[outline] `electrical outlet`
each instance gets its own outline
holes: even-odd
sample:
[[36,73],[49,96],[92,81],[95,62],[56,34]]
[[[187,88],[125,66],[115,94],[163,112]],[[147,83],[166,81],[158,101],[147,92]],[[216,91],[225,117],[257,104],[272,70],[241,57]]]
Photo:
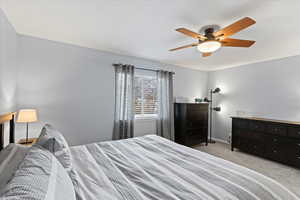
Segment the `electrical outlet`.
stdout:
[[232,141],[231,133],[228,137],[227,141],[230,145]]

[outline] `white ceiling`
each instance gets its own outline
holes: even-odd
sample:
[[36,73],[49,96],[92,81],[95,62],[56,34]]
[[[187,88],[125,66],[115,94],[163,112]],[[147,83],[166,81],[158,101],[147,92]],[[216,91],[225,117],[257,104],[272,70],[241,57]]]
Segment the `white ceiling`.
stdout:
[[[294,0],[177,0],[91,0],[87,1],[81,0],[1,0],[1,6],[18,33],[72,44],[116,53],[144,58],[185,67],[203,70],[215,70],[300,54],[300,28],[299,24],[300,14],[300,0]],[[233,36],[235,38],[257,40],[256,44],[250,48],[235,48],[225,47],[218,51],[212,57],[202,58],[196,48],[192,48],[169,53],[168,49],[194,42],[194,40],[174,31],[175,28],[184,27],[197,31],[204,25],[215,24],[224,27],[245,16],[251,17],[257,21],[255,25]]]

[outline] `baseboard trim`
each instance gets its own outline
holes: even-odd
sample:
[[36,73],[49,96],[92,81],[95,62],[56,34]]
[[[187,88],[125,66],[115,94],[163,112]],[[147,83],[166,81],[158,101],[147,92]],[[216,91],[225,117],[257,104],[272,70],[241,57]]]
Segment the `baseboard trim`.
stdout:
[[229,144],[229,142],[225,140],[216,138],[213,138],[211,139],[217,142],[228,144]]

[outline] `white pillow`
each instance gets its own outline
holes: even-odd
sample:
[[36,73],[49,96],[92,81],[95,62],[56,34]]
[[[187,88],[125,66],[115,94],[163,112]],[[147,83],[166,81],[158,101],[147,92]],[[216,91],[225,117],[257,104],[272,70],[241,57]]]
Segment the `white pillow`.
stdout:
[[52,126],[48,124],[46,124],[42,129],[41,133],[38,139],[37,144],[38,144],[53,153],[56,157],[61,163],[68,172],[72,169],[72,159],[69,146],[67,142],[61,133]]
[[14,176],[11,180],[6,186],[0,199],[1,200],[19,200],[23,199],[38,200],[76,200],[74,188],[71,180],[66,171],[60,163],[52,153],[45,149],[35,144],[28,152],[25,157],[23,161],[20,165]]
[[1,195],[1,191],[13,176],[19,165],[23,160],[25,156],[29,149],[30,148],[22,145],[14,144],[10,144],[4,148],[0,153],[0,193]]
[[43,147],[53,153],[59,161],[67,171],[73,183],[76,193],[76,195],[80,195],[80,190],[78,184],[77,173],[73,167],[72,162],[72,158],[69,146],[63,135],[51,125],[50,124],[46,124],[42,129],[41,133],[38,139],[37,144]]

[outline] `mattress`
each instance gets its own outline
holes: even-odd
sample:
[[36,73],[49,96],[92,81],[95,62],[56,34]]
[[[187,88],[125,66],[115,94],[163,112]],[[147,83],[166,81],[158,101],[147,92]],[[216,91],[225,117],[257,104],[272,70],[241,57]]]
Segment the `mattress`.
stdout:
[[281,185],[268,177],[246,168],[197,150],[180,145],[158,136],[151,135],[140,137],[116,141],[103,142],[73,147],[71,149],[75,169],[77,173],[79,189],[78,192],[80,199],[85,200],[198,200],[294,200],[298,199],[296,196]]

